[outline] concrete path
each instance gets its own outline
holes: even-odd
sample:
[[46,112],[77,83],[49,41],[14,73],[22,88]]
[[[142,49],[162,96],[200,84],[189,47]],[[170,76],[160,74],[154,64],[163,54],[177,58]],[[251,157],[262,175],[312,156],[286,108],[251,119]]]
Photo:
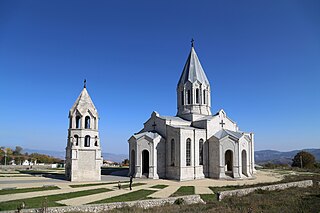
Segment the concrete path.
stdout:
[[147,197],[158,198],[165,198],[170,197],[170,195],[177,191],[180,186],[181,185],[172,185],[170,186],[169,186],[150,195]]
[[195,194],[214,194],[212,190],[208,187],[204,186],[195,186]]
[[112,197],[119,196],[117,195],[122,195],[137,191],[141,189],[153,190],[156,191],[155,189],[149,188],[153,185],[143,185],[139,186],[136,186],[131,189],[133,190],[125,189],[120,189],[122,190],[117,189],[114,191],[112,191],[85,196],[73,198],[59,201],[56,203],[64,204],[70,206],[75,206],[82,205],[105,199]]

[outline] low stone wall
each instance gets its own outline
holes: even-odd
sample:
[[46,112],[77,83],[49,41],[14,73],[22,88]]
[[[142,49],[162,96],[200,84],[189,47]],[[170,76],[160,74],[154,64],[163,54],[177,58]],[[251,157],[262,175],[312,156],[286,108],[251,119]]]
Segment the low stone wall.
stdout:
[[[131,207],[135,207],[144,208],[144,209],[153,207],[160,206],[167,204],[172,204],[178,199],[183,199],[185,203],[185,204],[206,203],[201,199],[200,195],[191,195],[187,196],[173,197],[161,199],[154,199],[137,201],[125,202],[121,202],[101,204],[84,205],[78,206],[73,206],[53,207],[49,207],[45,210],[46,213],[53,213],[74,212],[101,212],[114,209],[116,208]],[[20,212],[23,213],[29,213],[44,212],[44,211],[43,209],[24,209]],[[13,213],[16,211],[6,211],[9,213]]]
[[224,191],[217,193],[217,199],[220,201],[224,198],[228,196],[243,196],[248,194],[257,190],[270,190],[268,191],[277,190],[281,190],[292,187],[308,187],[313,185],[313,184],[312,180],[304,180],[306,181],[288,182],[290,183],[277,184],[259,187],[255,187],[242,189],[226,191]]
[[0,165],[0,170],[6,171],[13,170],[28,170],[32,168],[32,170],[45,169],[51,169],[52,167],[52,165],[51,164],[47,164],[45,165]]

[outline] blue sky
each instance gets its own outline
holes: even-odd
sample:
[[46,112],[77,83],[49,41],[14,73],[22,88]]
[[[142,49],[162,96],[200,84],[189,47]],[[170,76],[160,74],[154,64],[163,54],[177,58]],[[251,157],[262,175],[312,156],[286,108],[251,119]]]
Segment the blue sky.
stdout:
[[191,38],[195,38],[195,47],[203,67],[211,84],[212,92],[212,113],[223,108],[231,118],[237,122],[241,130],[254,132],[256,136],[256,150],[268,149],[285,150],[308,148],[319,148],[320,141],[319,128],[320,112],[320,1],[315,0],[303,1],[290,0],[246,1],[82,1],[16,1],[2,0],[0,4],[0,97],[1,103],[0,144],[7,146],[19,145],[23,147],[51,150],[64,150],[67,142],[68,112],[81,91],[83,86],[83,79],[87,78],[87,88],[100,114],[100,134],[103,152],[127,153],[128,148],[127,139],[142,128],[143,124],[154,110],[163,115],[176,115],[176,86],[189,52]]

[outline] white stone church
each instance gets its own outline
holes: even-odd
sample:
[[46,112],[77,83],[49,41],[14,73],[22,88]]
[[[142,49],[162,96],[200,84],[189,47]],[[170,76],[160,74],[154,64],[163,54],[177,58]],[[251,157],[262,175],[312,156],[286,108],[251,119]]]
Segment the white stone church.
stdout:
[[210,84],[202,67],[192,44],[191,50],[177,86],[177,101],[178,111],[176,116],[164,116],[160,115],[156,112],[152,113],[150,118],[144,124],[144,128],[129,139],[129,150],[130,166],[129,175],[136,177],[145,177],[155,179],[161,178],[165,179],[188,180],[206,178],[249,178],[253,176],[254,171],[254,134],[240,131],[238,125],[228,117],[225,111],[221,110],[212,115],[211,110],[211,97]]

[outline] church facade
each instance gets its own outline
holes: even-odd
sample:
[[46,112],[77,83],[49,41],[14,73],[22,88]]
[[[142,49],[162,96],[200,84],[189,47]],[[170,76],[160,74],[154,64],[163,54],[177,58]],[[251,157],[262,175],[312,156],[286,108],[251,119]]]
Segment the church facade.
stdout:
[[129,145],[129,154],[130,164],[129,175],[136,177],[145,177],[153,179],[164,179],[187,180],[206,178],[235,178],[239,179],[252,177],[254,172],[254,134],[240,131],[238,125],[228,117],[225,111],[221,110],[214,114],[211,113],[211,95],[210,84],[202,67],[192,43],[191,50],[177,86],[177,105],[178,111],[176,116],[163,116],[156,112],[152,113],[150,118],[145,122],[142,130],[130,137],[128,141]]
[[66,151],[66,158],[65,173],[67,180],[74,181],[101,181],[101,167],[103,160],[101,155],[100,138],[99,139],[98,123],[99,115],[90,97],[86,88],[86,82],[82,91],[69,112],[69,122],[68,137]]

